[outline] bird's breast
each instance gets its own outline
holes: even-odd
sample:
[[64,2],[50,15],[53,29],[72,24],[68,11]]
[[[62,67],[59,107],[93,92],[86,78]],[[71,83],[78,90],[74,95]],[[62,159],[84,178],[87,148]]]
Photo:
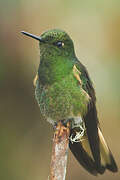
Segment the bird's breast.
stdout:
[[70,75],[60,81],[56,82],[50,86],[46,87],[40,84],[39,80],[36,81],[36,84],[35,95],[40,108],[40,110],[43,115],[52,119],[55,121],[66,119],[71,116],[72,113],[74,115],[72,116],[84,115],[87,111],[87,105],[89,101],[89,99],[85,92],[84,92],[82,88],[78,83],[73,74]]

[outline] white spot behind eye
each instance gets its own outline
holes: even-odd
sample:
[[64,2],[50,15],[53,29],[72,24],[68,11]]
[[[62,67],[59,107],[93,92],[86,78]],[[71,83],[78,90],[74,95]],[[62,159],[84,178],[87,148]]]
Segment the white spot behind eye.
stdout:
[[62,47],[64,47],[64,42],[62,42]]
[[65,42],[59,41],[56,43],[57,47],[64,47],[64,43]]

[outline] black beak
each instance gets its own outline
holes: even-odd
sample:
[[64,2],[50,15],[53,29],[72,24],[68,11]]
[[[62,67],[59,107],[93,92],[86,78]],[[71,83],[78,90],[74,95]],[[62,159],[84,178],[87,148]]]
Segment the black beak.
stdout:
[[33,38],[40,41],[40,42],[44,42],[42,38],[39,36],[34,35],[30,33],[23,31],[20,32],[25,35]]

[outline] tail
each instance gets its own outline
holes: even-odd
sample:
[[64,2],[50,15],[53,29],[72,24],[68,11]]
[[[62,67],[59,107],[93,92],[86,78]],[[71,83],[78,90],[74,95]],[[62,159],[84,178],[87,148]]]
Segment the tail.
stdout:
[[103,174],[105,171],[107,169],[113,172],[117,172],[118,171],[117,166],[114,159],[112,154],[107,145],[100,129],[98,127],[98,133],[100,141],[100,149],[101,167],[101,172],[100,170],[97,166],[93,157],[89,143],[87,136],[88,135],[84,135],[82,140],[79,142],[71,143],[70,141],[69,147],[70,145],[70,150],[71,150],[75,157],[82,166],[90,173],[94,175],[101,174]]
[[98,131],[100,142],[100,150],[101,162],[102,166],[103,166],[107,169],[113,172],[117,172],[118,170],[116,163],[110,150],[109,147],[108,147],[106,142],[104,138],[100,129],[98,127]]

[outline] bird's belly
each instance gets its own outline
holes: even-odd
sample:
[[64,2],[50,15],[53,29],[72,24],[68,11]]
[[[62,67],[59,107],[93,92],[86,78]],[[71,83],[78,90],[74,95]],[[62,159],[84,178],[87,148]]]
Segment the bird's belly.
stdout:
[[41,113],[47,118],[49,118],[55,121],[64,120],[62,119],[67,119],[70,117],[78,116],[82,116],[86,113],[87,109],[87,105],[89,101],[88,97],[81,87],[79,86],[78,85],[76,81],[75,81],[71,78],[68,82],[68,79],[64,80],[58,83],[54,83],[53,85],[48,88],[42,87],[40,85],[38,81],[36,84],[36,86],[35,95],[40,108]]

